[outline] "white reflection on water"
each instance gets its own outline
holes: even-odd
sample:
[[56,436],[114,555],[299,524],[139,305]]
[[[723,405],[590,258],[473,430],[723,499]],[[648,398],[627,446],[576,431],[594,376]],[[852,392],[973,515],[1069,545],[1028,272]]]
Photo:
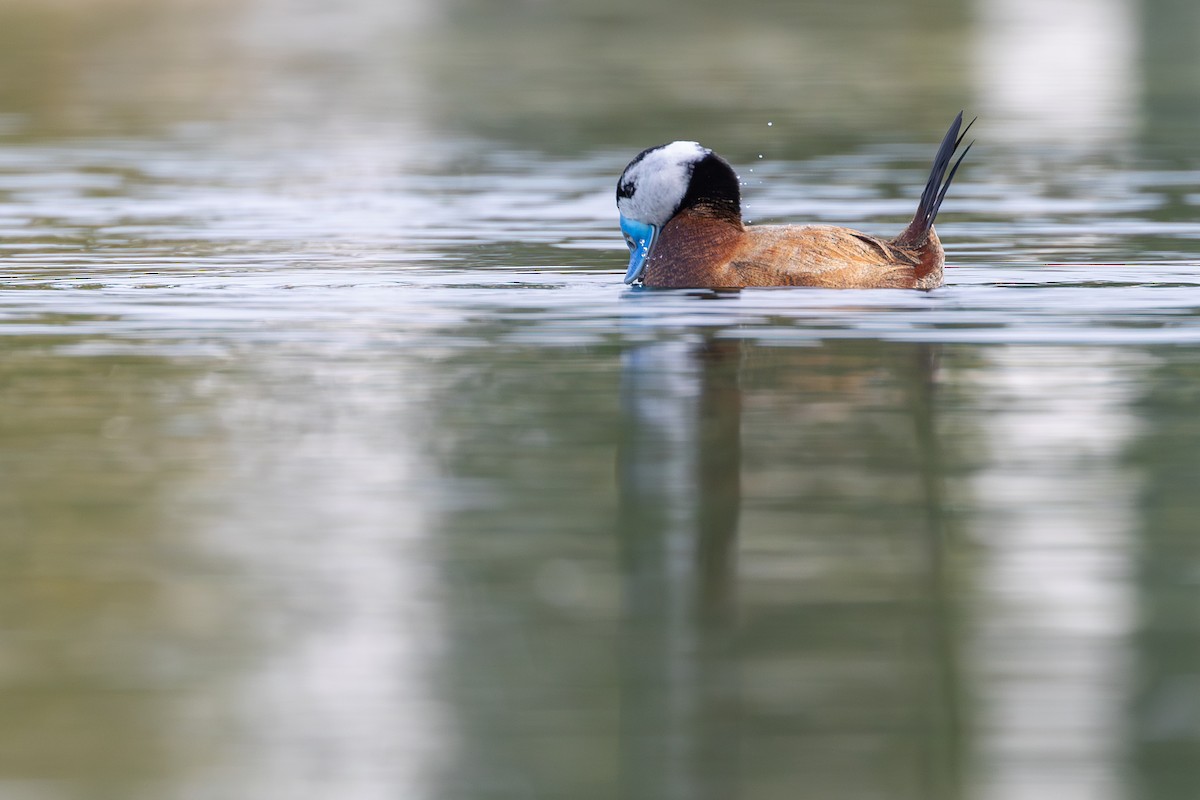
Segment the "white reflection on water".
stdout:
[[181,698],[185,722],[174,727],[174,741],[184,763],[213,728],[229,730],[214,766],[190,769],[183,796],[414,798],[432,796],[430,786],[453,754],[434,686],[443,625],[427,539],[432,529],[421,489],[425,468],[412,447],[420,418],[419,382],[399,368],[381,372],[363,362],[293,358],[278,353],[231,377],[214,377],[209,393],[215,399],[226,450],[176,502],[206,510],[193,520],[189,542],[203,563],[226,564],[225,594],[243,597],[229,626],[246,632],[249,653],[238,658],[238,666]]
[[1137,119],[1139,70],[1137,4],[1128,0],[975,0],[977,24],[973,26],[975,71],[981,113],[993,135],[1010,140],[1066,143],[1075,146],[1120,143],[1134,131]]
[[985,429],[988,463],[973,482],[980,517],[971,534],[982,551],[978,564],[979,593],[975,600],[969,645],[973,659],[971,683],[978,698],[976,783],[987,800],[1024,800],[1031,797],[1055,797],[1064,800],[1100,800],[1124,797],[1122,759],[1131,656],[1128,639],[1135,623],[1136,597],[1129,572],[1137,526],[1137,482],[1117,465],[1138,429],[1129,405],[1148,366],[1145,357],[1108,349],[1004,348],[990,351],[976,378],[991,410]]

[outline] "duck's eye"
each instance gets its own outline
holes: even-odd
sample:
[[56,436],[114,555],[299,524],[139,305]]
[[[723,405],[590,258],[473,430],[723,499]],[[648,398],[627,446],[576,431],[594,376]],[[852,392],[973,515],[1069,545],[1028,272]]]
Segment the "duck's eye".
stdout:
[[623,235],[628,247],[632,253],[639,245],[628,233],[623,234]]

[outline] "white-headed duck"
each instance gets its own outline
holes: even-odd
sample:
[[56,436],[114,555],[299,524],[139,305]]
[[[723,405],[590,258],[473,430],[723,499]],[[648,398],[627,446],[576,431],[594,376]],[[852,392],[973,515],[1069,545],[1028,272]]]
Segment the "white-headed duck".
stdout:
[[632,254],[624,283],[667,288],[726,288],[774,286],[810,286],[832,288],[936,288],[943,283],[944,252],[933,225],[945,195],[970,144],[951,167],[953,156],[970,126],[963,130],[961,111],[941,142],[913,220],[899,236],[885,240],[847,228],[825,225],[780,225],[744,226],[741,217],[739,181],[731,166],[718,155],[695,142],[678,141],[645,150],[624,168],[616,192],[621,227]]

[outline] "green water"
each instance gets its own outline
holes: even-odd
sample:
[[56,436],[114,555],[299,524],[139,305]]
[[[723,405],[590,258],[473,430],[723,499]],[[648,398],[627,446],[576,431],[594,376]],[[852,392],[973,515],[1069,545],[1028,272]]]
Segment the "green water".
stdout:
[[[716,3],[218,0],[11,0],[0,5],[0,800],[99,798],[749,798],[1192,799],[1200,782],[1200,494],[1200,13],[1188,2],[1113,0],[1059,7],[1025,0]],[[976,145],[938,221],[953,267],[937,292],[766,290],[727,294],[628,290],[612,194],[616,176],[643,147],[693,137],[728,156],[740,173],[751,219],[842,223],[889,235],[909,219],[937,140],[960,107],[979,115]]]

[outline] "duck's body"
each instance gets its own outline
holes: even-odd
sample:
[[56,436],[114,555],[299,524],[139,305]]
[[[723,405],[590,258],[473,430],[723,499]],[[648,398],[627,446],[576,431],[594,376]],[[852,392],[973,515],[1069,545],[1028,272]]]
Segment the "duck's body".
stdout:
[[848,228],[832,226],[744,226],[695,212],[682,212],[665,225],[646,264],[642,278],[645,285],[665,288],[803,286],[830,288],[936,288],[942,284],[944,257],[940,242],[932,228],[921,247],[905,247]]
[[810,286],[830,288],[899,288],[934,289],[943,283],[944,252],[932,224],[960,161],[950,168],[950,161],[960,141],[961,113],[942,141],[914,219],[901,235],[887,241],[849,228],[821,225],[744,226],[741,219],[739,189],[735,173],[719,156],[693,142],[676,142],[643,152],[624,171],[617,192],[622,227],[632,252],[626,283],[639,280],[646,286],[669,288],[727,288],[777,286]]

